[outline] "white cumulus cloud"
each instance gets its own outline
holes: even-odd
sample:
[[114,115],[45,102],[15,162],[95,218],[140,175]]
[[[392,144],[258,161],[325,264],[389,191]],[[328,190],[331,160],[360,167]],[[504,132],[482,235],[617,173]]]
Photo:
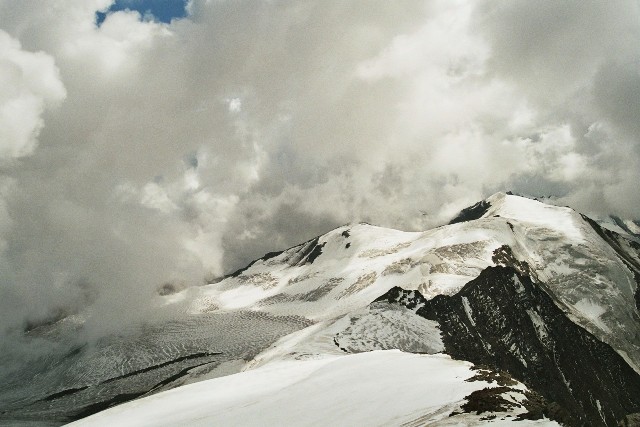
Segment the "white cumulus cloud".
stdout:
[[0,158],[8,159],[20,157],[32,154],[37,145],[37,138],[44,124],[42,116],[45,108],[54,106],[65,98],[66,94],[65,88],[60,79],[59,72],[51,56],[42,52],[29,52],[22,49],[19,42],[4,31],[0,30]]

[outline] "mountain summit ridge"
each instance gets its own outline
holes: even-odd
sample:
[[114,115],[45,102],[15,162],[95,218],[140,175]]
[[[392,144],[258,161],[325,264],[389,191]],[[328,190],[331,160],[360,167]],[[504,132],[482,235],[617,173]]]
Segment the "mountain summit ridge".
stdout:
[[[331,382],[353,378],[332,369],[356,369],[354,363],[362,363],[357,375],[370,375],[379,361],[386,360],[404,376],[401,385],[390,370],[380,371],[379,385],[431,392],[438,386],[427,378],[411,385],[400,367],[410,352],[420,357],[407,359],[430,372],[445,366],[467,372],[457,378],[440,377],[451,391],[450,401],[430,401],[437,409],[426,411],[427,402],[410,401],[400,414],[390,410],[386,424],[482,424],[493,420],[518,418],[529,424],[610,425],[640,412],[640,405],[635,398],[640,362],[640,322],[639,309],[640,247],[634,241],[601,226],[570,208],[554,206],[511,194],[495,193],[452,223],[422,232],[405,232],[361,223],[345,225],[287,250],[270,253],[215,283],[162,296],[166,308],[181,307],[180,317],[143,335],[135,332],[117,342],[106,340],[90,351],[82,349],[49,362],[47,382],[37,383],[38,391],[25,387],[17,391],[0,388],[0,401],[14,402],[0,419],[49,417],[67,422],[87,413],[88,408],[105,408],[126,399],[120,389],[132,396],[151,396],[132,405],[123,404],[81,421],[76,425],[107,425],[134,415],[156,420],[156,425],[193,424],[196,413],[210,424],[241,421],[250,425],[252,411],[241,395],[225,401],[222,390],[249,386],[260,378],[272,378],[275,384],[254,383],[255,393],[264,396],[286,396],[292,388],[281,368],[298,372],[327,393]],[[264,408],[271,420],[311,425],[323,421],[377,424],[357,405],[394,398],[388,395],[373,396],[363,392],[362,401],[349,405],[337,400],[349,398],[335,389],[336,397],[319,399],[328,407],[308,408],[309,402],[298,399],[294,406],[312,412],[305,418],[304,412],[278,415],[282,408]],[[181,399],[196,389],[210,393],[218,410],[193,409],[173,418],[157,418],[149,411],[156,401],[182,408]],[[516,276],[525,291],[503,291],[513,304],[492,293],[491,288],[505,282]],[[441,309],[424,316],[428,307],[456,300],[458,317],[448,318]],[[571,346],[603,357],[591,357],[586,365],[571,360]],[[579,378],[584,369],[601,372],[602,386]],[[478,300],[464,293],[487,274],[493,278],[478,288]],[[466,383],[481,363],[486,366],[485,379]],[[547,383],[536,382],[535,368],[554,373]],[[331,404],[343,407],[342,418],[333,418],[326,413]],[[506,385],[488,379],[502,374],[512,377]],[[459,350],[474,342],[486,352]],[[566,333],[584,338],[571,345]],[[405,295],[400,299],[388,299],[389,292]],[[444,363],[445,354],[461,360]],[[210,380],[191,387],[185,384],[206,379]],[[156,393],[183,385],[170,394]],[[502,318],[507,323],[488,326]],[[236,415],[220,419],[225,411]],[[370,356],[353,358],[363,352]],[[493,299],[501,303],[484,304]]]

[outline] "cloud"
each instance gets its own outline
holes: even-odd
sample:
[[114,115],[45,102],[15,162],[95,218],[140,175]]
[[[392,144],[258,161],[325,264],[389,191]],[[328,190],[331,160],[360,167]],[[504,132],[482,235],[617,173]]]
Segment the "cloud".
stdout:
[[44,124],[42,117],[45,108],[57,104],[65,98],[66,92],[52,57],[42,52],[33,53],[22,50],[20,43],[5,32],[0,29],[0,159],[12,159],[29,155],[35,150],[37,143],[37,137]]
[[586,211],[634,215],[640,209],[638,130],[638,71],[640,38],[638,2],[599,3],[569,2],[558,3],[447,1],[370,1],[367,6],[336,0],[217,1],[193,0],[188,5],[189,16],[166,23],[141,20],[138,11],[111,12],[97,28],[94,12],[109,9],[110,0],[52,0],[45,5],[15,0],[0,0],[1,39],[14,67],[27,67],[7,94],[28,106],[24,119],[1,125],[0,132],[9,132],[19,122],[23,138],[12,137],[3,157],[16,159],[4,168],[0,190],[1,256],[4,325],[15,330],[27,319],[41,319],[59,310],[86,310],[94,337],[150,314],[159,306],[155,290],[169,281],[196,286],[206,277],[232,271],[265,252],[286,248],[347,222],[362,221],[417,231],[446,222],[457,210],[501,189],[552,197]]
[[[633,139],[640,135],[640,58],[635,57],[633,62],[620,63],[614,62],[605,64],[598,69],[598,74],[594,77],[593,93],[597,110],[602,114],[603,119],[608,121],[622,133],[622,137]],[[637,144],[635,148],[640,148]]]
[[[617,212],[629,216],[636,215],[630,206],[639,204],[634,192],[622,196],[621,187],[628,188],[632,176],[637,176],[637,151],[638,141],[636,107],[633,95],[637,88],[640,52],[639,44],[640,28],[637,23],[640,15],[640,7],[637,2],[622,2],[615,7],[605,4],[591,4],[585,8],[583,2],[574,1],[536,5],[521,0],[506,4],[484,3],[479,6],[475,28],[492,45],[492,54],[487,64],[492,75],[515,84],[538,114],[539,125],[564,122],[568,124],[575,141],[573,152],[586,167],[583,173],[564,180],[566,201],[585,211]],[[582,195],[578,200],[576,194]]]
[[24,314],[16,311],[28,302],[11,292],[11,287],[4,285],[15,279],[13,267],[5,256],[10,251],[11,241],[9,236],[16,225],[16,219],[12,214],[10,195],[18,191],[16,178],[10,173],[19,160],[34,153],[38,144],[38,137],[45,123],[43,116],[46,110],[59,106],[66,96],[66,89],[60,80],[59,71],[51,56],[43,52],[32,52],[24,50],[18,41],[0,29],[0,271],[3,277],[0,289],[3,294],[2,309],[7,317],[2,319],[5,325],[13,325],[16,318],[22,320]]

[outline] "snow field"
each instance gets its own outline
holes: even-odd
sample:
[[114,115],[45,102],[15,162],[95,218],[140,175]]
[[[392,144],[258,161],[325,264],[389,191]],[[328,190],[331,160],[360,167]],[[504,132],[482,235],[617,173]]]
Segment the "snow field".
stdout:
[[[123,426],[168,426],[187,425],[195,427],[216,425],[235,426],[273,426],[277,425],[318,426],[334,425],[345,426],[379,426],[402,425],[418,418],[426,424],[446,419],[450,412],[439,410],[443,408],[453,408],[463,403],[465,397],[474,391],[489,386],[484,381],[464,382],[474,374],[469,363],[455,360],[443,355],[418,355],[391,350],[330,357],[314,360],[290,360],[274,362],[250,371],[185,386],[146,398],[121,405],[68,425],[76,427]],[[467,414],[464,419],[475,419]],[[526,421],[517,425],[528,425]]]

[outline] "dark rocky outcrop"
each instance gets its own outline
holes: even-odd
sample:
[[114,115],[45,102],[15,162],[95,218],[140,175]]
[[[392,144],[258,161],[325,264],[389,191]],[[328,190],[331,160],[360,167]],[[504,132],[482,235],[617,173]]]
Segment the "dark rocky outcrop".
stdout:
[[265,261],[275,257],[282,254],[285,251],[277,251],[273,252],[270,252],[259,258],[252,261],[247,265],[223,277],[221,280],[228,277],[236,277],[240,276],[243,272],[247,270],[257,262],[260,261]]
[[299,246],[301,247],[298,249],[285,259],[286,263],[292,266],[301,266],[307,264],[311,264],[321,255],[325,242],[321,243],[319,241],[319,236]]
[[640,412],[640,376],[610,347],[571,321],[544,290],[514,268],[498,266],[485,269],[477,278],[466,284],[460,292],[451,296],[440,295],[427,302],[417,291],[406,291],[396,287],[378,299],[415,308],[418,315],[439,323],[446,352],[453,357],[507,372],[544,397],[548,401],[547,408],[555,408],[556,413],[563,413],[564,423],[570,425],[614,425],[629,414]]
[[315,244],[312,249],[303,261],[302,260],[303,264],[311,264],[322,254],[322,250],[325,244],[326,243],[318,243],[316,240]]
[[523,261],[519,261],[514,255],[512,250],[510,246],[506,245],[503,245],[493,251],[492,261],[497,265],[514,268],[519,274],[524,275],[531,276],[533,272],[530,267],[527,263]]
[[492,205],[487,201],[481,201],[460,211],[457,216],[450,221],[448,225],[464,222],[475,220],[481,218],[489,209]]
[[284,261],[293,266],[297,266],[305,264],[310,264],[314,262],[317,257],[321,254],[325,243],[319,243],[319,237],[316,237],[306,242],[281,251],[270,252],[259,258],[252,261],[245,266],[233,272],[222,277],[219,281],[229,277],[238,277],[258,262],[265,261],[278,256],[286,252],[292,252]]
[[470,395],[466,397],[467,402],[462,405],[461,409],[465,412],[474,412],[479,415],[485,412],[495,412],[508,411],[516,406],[513,402],[504,398],[502,394],[510,391],[510,388],[502,386],[498,386],[474,391]]

